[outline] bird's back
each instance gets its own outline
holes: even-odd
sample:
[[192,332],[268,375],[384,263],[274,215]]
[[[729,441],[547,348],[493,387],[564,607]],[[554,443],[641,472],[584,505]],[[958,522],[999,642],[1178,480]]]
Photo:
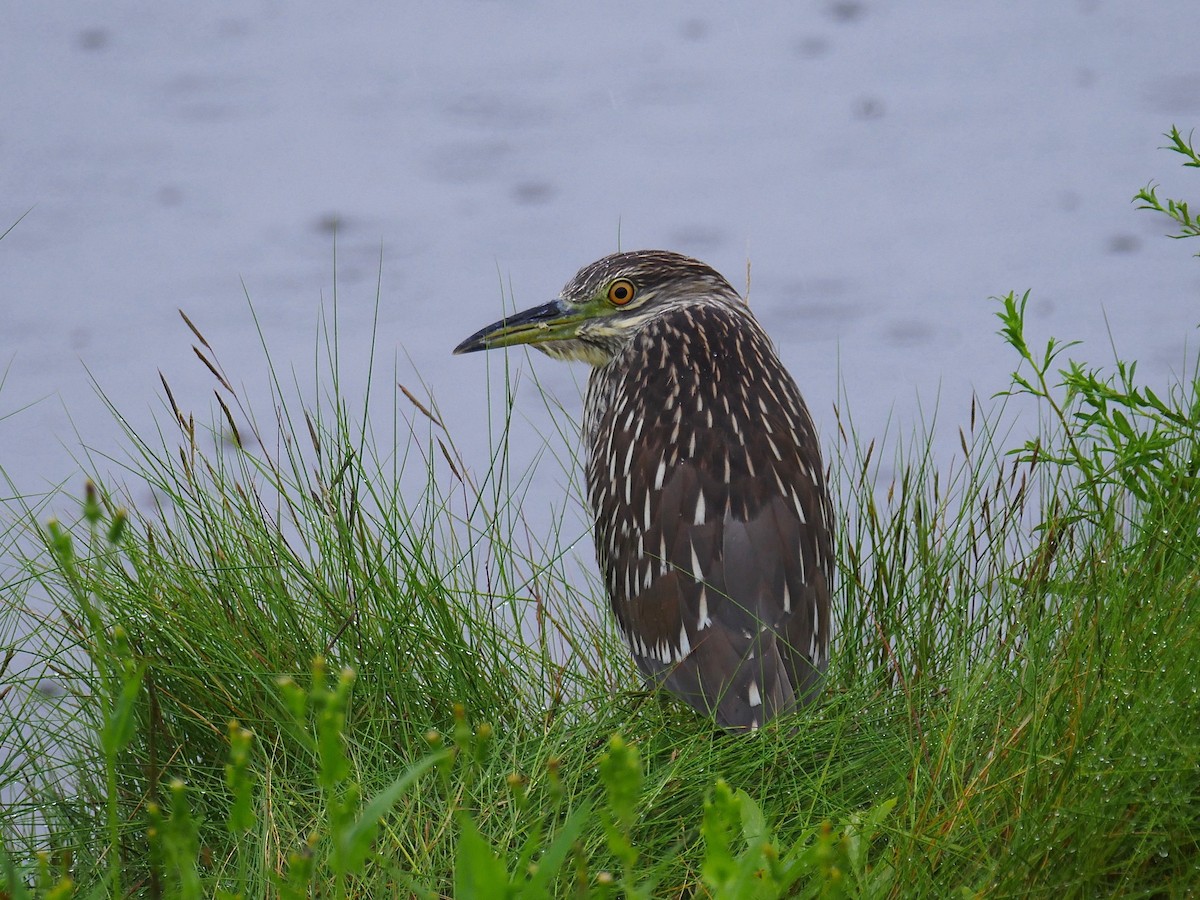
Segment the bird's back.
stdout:
[[648,320],[618,355],[592,373],[585,419],[587,494],[596,519],[596,550],[616,618],[641,671],[729,728],[753,728],[815,695],[829,657],[832,517],[815,428],[792,377],[784,370],[768,338],[743,303],[722,299],[666,309]]

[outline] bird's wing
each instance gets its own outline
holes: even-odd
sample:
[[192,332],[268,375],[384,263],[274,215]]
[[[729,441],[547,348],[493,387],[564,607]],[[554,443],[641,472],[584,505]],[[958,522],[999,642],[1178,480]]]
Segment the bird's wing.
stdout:
[[[588,470],[595,506],[602,490],[622,492],[629,519],[598,522],[596,543],[617,619],[641,671],[729,728],[754,728],[814,693],[824,667],[829,631],[829,514],[815,432],[791,378],[780,367],[771,373],[784,396],[769,397],[741,429],[755,436],[747,440],[718,413],[710,426],[703,407],[684,409],[685,430],[679,431],[669,395],[653,414],[645,416],[641,436],[617,435],[618,447],[630,441],[625,466],[617,462],[613,473]],[[711,389],[711,385],[686,383],[674,393],[676,406]],[[712,372],[729,393],[736,371]]]
[[[638,565],[651,576],[634,582],[632,594],[619,585],[611,592],[627,635],[638,635],[631,648],[639,668],[700,710],[714,713],[722,726],[754,728],[806,698],[819,680],[828,625],[828,595],[825,580],[816,563],[816,546],[806,547],[806,531],[789,497],[777,495],[765,498],[755,513],[744,519],[723,506],[720,490],[704,491],[704,466],[681,464],[663,488],[657,527],[646,536],[651,544],[658,530],[659,548]],[[704,507],[713,510],[711,518],[698,522],[694,511],[705,493]]]

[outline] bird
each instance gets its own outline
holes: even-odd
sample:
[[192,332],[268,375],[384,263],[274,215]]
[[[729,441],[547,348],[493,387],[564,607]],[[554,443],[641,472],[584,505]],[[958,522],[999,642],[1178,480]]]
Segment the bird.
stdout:
[[809,704],[819,695],[829,662],[834,519],[816,427],[797,385],[743,297],[712,266],[674,251],[647,250],[610,254],[580,269],[554,300],[488,325],[458,344],[455,354],[527,344],[554,358],[590,363],[581,430],[587,498],[593,515],[596,555],[616,623],[639,670],[653,687],[667,690],[730,732],[754,732],[778,716]]

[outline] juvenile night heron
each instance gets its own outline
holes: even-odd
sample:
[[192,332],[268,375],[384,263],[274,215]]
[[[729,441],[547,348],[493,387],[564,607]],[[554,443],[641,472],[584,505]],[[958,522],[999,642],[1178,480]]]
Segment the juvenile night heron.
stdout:
[[662,250],[612,254],[581,269],[552,302],[495,322],[460,343],[455,354],[527,343],[558,359],[586,361],[593,366],[586,395],[583,432],[588,497],[594,517],[597,555],[617,622],[641,672],[729,729],[754,730],[775,716],[813,699],[829,660],[832,515],[815,428],[796,385],[743,299],[719,273],[700,261]]

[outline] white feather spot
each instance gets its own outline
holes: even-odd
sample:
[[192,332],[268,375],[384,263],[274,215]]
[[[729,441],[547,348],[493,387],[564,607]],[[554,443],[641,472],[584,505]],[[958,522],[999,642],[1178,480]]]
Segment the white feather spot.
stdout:
[[759,687],[757,681],[750,681],[748,689],[748,704],[752,707],[756,707],[761,705],[761,697]]
[[792,497],[795,508],[796,508],[799,519],[801,525],[806,525],[807,521],[799,496],[793,493]]
[[679,640],[679,659],[681,660],[687,656],[691,651],[690,641],[687,634],[686,625],[681,625]]
[[750,731],[755,732],[759,730],[759,724],[757,718],[752,718],[750,725]]
[[699,595],[697,632],[703,630],[712,625],[712,621],[709,615],[706,590],[702,588]]
[[704,524],[706,520],[705,515],[705,498],[702,490],[698,494],[694,518],[694,524],[698,526]]
[[665,475],[667,465],[665,455],[659,465],[656,474],[654,484],[655,490],[661,490]]
[[786,495],[788,492],[784,485],[783,481],[778,469],[773,468],[772,470],[776,480],[780,493]]
[[777,460],[782,461],[781,453],[773,440],[769,435],[770,431],[769,426],[767,430],[768,432],[767,441],[773,453]]
[[791,612],[791,603],[790,592],[786,580],[783,586],[782,602],[783,600],[783,608],[785,612]]
[[693,578],[698,581],[702,580],[703,577],[694,542],[691,546],[691,561]]

